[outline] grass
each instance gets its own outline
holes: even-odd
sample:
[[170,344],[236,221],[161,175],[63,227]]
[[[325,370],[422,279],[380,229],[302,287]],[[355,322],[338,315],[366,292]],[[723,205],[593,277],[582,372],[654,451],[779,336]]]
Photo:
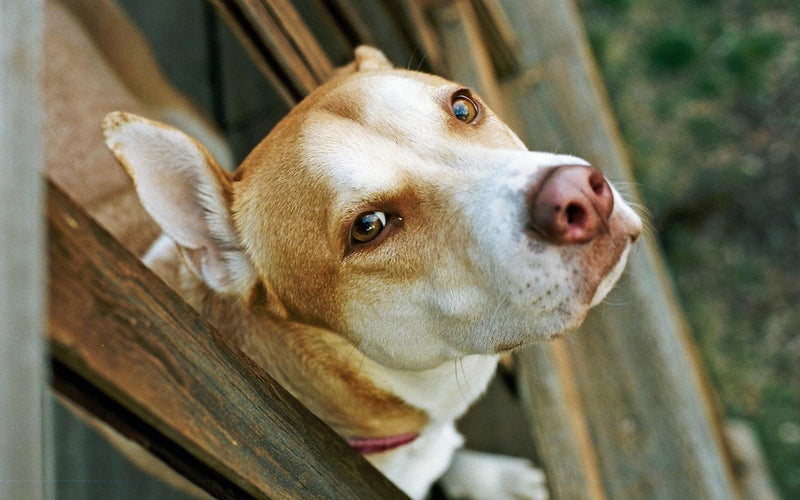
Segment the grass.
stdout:
[[749,420],[759,432],[775,482],[784,498],[800,498],[800,4],[793,0],[654,0],[647,2],[615,0],[579,0],[589,35],[640,182],[683,306],[728,415]]

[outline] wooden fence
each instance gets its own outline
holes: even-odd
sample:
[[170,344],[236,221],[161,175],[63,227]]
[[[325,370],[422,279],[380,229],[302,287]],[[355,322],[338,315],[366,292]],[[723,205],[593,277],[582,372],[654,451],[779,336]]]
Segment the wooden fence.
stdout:
[[[71,199],[75,195],[51,183],[47,190],[50,313],[48,331],[55,389],[146,447],[215,496],[392,498],[400,493],[264,373],[237,352]],[[615,179],[633,185],[626,154],[610,112],[574,4],[557,0],[433,0],[362,2],[331,0],[292,3],[287,0],[213,0],[213,5],[238,36],[259,74],[259,89],[270,89],[259,103],[241,94],[254,78],[252,69],[243,79],[234,64],[250,65],[229,50],[231,39],[206,10],[204,18],[216,51],[210,73],[230,96],[210,94],[208,108],[228,125],[233,145],[243,153],[281,114],[324,80],[358,43],[375,43],[402,65],[422,66],[475,87],[534,149],[567,151],[585,157]],[[739,491],[720,430],[720,418],[654,243],[645,239],[631,257],[630,269],[617,291],[591,315],[582,329],[565,340],[532,346],[516,356],[517,384],[528,426],[554,498],[735,498]],[[508,428],[495,439],[501,452],[504,442],[520,442],[518,429]],[[265,111],[245,124],[248,111]],[[627,193],[639,202],[634,187]]]

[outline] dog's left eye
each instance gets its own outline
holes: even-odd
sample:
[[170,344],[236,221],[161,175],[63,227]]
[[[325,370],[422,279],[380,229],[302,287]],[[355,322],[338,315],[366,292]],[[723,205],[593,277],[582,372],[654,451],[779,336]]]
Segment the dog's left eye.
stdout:
[[386,213],[379,211],[369,212],[360,214],[355,220],[352,226],[350,234],[352,243],[367,243],[373,240],[382,232],[387,222]]
[[473,123],[478,116],[479,108],[475,101],[463,93],[457,93],[452,99],[451,106],[453,114],[458,120],[467,123]]

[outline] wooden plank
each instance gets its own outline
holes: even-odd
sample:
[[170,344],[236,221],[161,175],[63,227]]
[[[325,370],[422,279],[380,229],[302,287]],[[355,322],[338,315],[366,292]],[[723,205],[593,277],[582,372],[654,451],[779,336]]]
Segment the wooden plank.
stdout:
[[224,113],[227,119],[226,126],[230,146],[239,162],[263,139],[272,128],[291,108],[295,101],[285,97],[273,83],[266,78],[237,36],[223,23],[219,23],[220,59],[221,84],[224,91]]
[[[337,22],[344,33],[348,31],[347,24],[351,24],[355,21],[364,26],[368,30],[357,38],[349,37],[354,48],[357,42],[370,44],[382,50],[389,60],[399,67],[414,69],[422,67],[427,68],[428,60],[425,53],[421,48],[408,18],[408,2],[401,0],[382,0],[370,2],[346,0],[342,4],[350,4],[353,9],[352,15],[355,19],[353,21]],[[347,59],[344,63],[349,63],[352,59],[352,52]],[[334,3],[340,0],[332,0]],[[331,0],[322,0],[326,2]]]
[[220,16],[235,35],[246,51],[257,68],[289,107],[302,100],[303,94],[296,86],[277,60],[273,56],[268,46],[261,41],[259,33],[252,27],[245,13],[241,11],[237,3],[226,0],[210,0],[217,10]]
[[[593,312],[579,332],[574,333],[565,344],[541,344],[522,354],[523,376],[521,383],[554,498],[590,497],[633,498],[733,498],[737,494],[712,398],[654,242],[644,239],[632,253],[628,274],[605,304]],[[552,0],[524,3],[501,0],[522,40],[522,76],[504,87],[505,97],[519,109],[520,134],[537,148],[579,154],[603,169],[613,179],[625,183],[628,197],[638,202],[625,150],[606,100],[574,4]],[[575,470],[584,472],[581,481],[600,473],[603,491],[574,492]],[[575,422],[576,411],[584,415],[589,433],[582,433]],[[564,430],[564,422],[570,422],[571,435],[552,440]],[[587,454],[586,444],[578,438],[587,434],[594,455]],[[549,380],[549,388],[541,387],[541,380]]]
[[307,27],[297,11],[289,0],[261,0],[266,9],[276,20],[283,31],[287,33],[292,43],[316,80],[316,85],[311,90],[328,79],[331,75],[334,69],[324,50],[319,44],[314,36]]
[[516,33],[498,0],[471,0],[472,6],[488,51],[492,67],[499,78],[503,78],[514,74],[519,65],[519,45]]
[[326,54],[295,9],[288,0],[211,0],[248,50],[256,65],[287,100],[290,105],[295,103],[329,78],[334,68]]
[[503,117],[509,115],[505,110],[505,103],[501,96],[498,81],[492,65],[490,51],[483,35],[481,25],[473,4],[470,0],[452,0],[454,1],[432,5],[427,12],[434,21],[446,67],[448,77],[479,90],[481,96],[492,108],[498,116]]
[[48,188],[49,286],[50,309],[48,331],[54,361],[77,385],[86,382],[128,413],[120,421],[152,430],[153,434],[137,435],[139,443],[159,453],[168,443],[224,477],[214,494],[237,497],[240,491],[256,497],[402,497],[399,491],[342,440],[215,331],[215,330],[51,183]]
[[[185,488],[194,486],[181,476],[163,477],[163,473],[167,468],[162,461],[158,470],[162,477],[160,481],[145,470],[135,465],[113,445],[109,435],[98,432],[96,420],[90,422],[77,415],[88,416],[87,412],[65,397],[60,397],[55,388],[50,393],[54,436],[58,436],[53,456],[48,459],[54,462],[52,480],[54,497],[60,499],[94,499],[135,500],[165,498],[172,500],[198,500],[207,494],[197,486],[190,497]],[[51,376],[51,384],[59,380]]]
[[[209,494],[216,498],[251,498],[250,494],[170,440],[59,361],[53,357],[50,368],[54,411],[53,415],[57,422],[56,431],[64,433],[59,435],[56,458],[55,491],[58,498],[112,498],[116,499],[167,498],[178,500],[185,498],[206,498]],[[147,443],[145,447],[134,443]]]
[[[430,0],[410,0],[407,5],[409,22],[416,32],[416,37],[425,52],[430,67],[435,73],[443,75],[447,73],[438,34],[435,28],[431,25],[427,10]],[[384,0],[384,3],[388,3],[397,9],[396,3],[389,0]]]
[[566,354],[562,339],[518,352],[517,357],[520,396],[527,415],[531,433],[539,452],[539,458],[548,475],[548,485],[552,498],[577,498],[599,500],[605,498],[598,461],[588,430],[585,409],[578,393],[570,359]]
[[352,47],[356,47],[363,44],[374,45],[375,40],[367,24],[362,17],[358,9],[356,9],[350,0],[321,0],[331,18],[340,29],[343,34]]
[[[514,73],[518,66],[519,52],[517,36],[498,0],[450,0],[446,1],[426,0],[413,0],[407,3],[407,15],[417,34],[417,38],[431,59],[431,66],[437,72],[450,74],[454,78],[462,71],[478,72],[485,99],[490,100],[496,84],[492,81]],[[467,52],[472,58],[466,65],[452,59],[453,55],[459,53],[457,43],[467,44]],[[495,102],[495,108],[502,103]]]
[[40,171],[43,163],[43,143],[41,135],[42,109],[38,81],[41,66],[42,0],[34,0],[21,3],[13,0],[0,0],[0,148],[2,152],[0,196],[0,305],[0,498],[43,498],[46,494],[46,479],[49,475],[42,452],[46,443],[42,432],[46,427],[42,399],[45,375],[44,362],[44,345],[40,334],[44,307],[43,290],[44,255],[42,241],[43,224],[40,209],[42,204]]
[[346,16],[350,13],[341,12],[333,15],[323,0],[292,0],[293,5],[302,18],[309,31],[313,34],[319,45],[324,48],[326,54],[332,64],[337,67],[349,64],[353,59],[353,48],[358,45],[357,39],[359,35],[353,27],[348,25],[349,21]]

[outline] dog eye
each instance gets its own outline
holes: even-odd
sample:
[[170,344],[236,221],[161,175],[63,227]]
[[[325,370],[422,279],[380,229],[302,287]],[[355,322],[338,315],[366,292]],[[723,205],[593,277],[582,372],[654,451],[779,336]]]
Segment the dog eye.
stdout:
[[352,243],[367,243],[373,240],[382,232],[386,225],[387,220],[385,212],[376,211],[374,212],[368,212],[360,214],[355,220],[352,226],[350,234]]
[[477,117],[479,110],[479,108],[475,101],[463,93],[457,93],[453,98],[451,104],[453,115],[459,120],[465,123],[473,123]]

